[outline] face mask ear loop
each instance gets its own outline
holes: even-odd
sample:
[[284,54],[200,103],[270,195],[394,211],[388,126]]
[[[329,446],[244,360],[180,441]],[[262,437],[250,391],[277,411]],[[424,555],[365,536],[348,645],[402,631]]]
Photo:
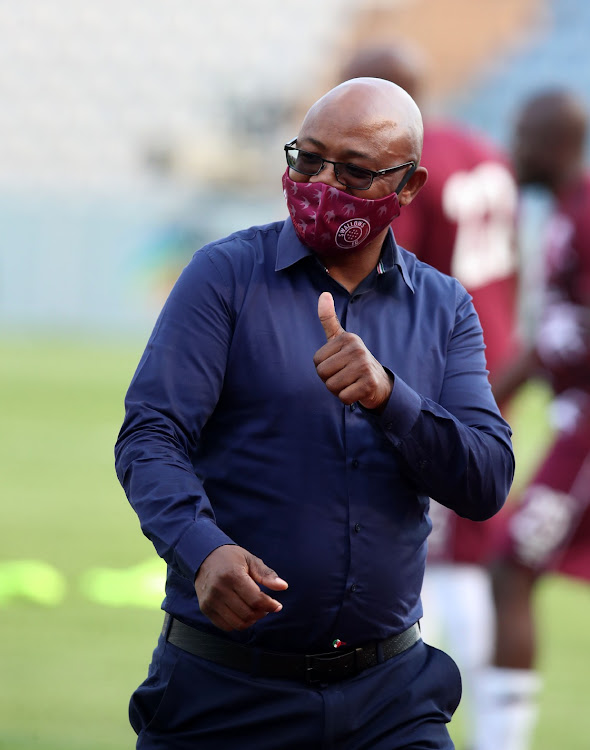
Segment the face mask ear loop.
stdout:
[[394,192],[399,196],[400,193],[403,189],[416,170],[419,165],[417,163],[412,167],[410,168],[399,184]]

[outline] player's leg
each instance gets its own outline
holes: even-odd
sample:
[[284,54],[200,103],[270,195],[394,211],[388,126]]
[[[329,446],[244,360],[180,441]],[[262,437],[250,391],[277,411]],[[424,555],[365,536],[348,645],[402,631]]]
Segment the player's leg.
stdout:
[[489,572],[481,566],[463,563],[441,563],[427,566],[423,591],[424,618],[422,632],[424,640],[428,643],[448,651],[459,667],[463,682],[463,698],[459,711],[467,748],[471,744],[474,730],[473,711],[473,695],[480,674],[490,661],[494,638],[494,611]]
[[496,645],[493,664],[481,672],[474,691],[475,715],[475,725],[473,747],[477,750],[525,750],[529,747],[538,712],[538,696],[542,682],[535,669],[536,640],[532,598],[536,576],[527,568],[507,559],[496,565],[493,571],[493,581],[497,615],[496,622]]
[[494,599],[497,604],[496,639],[494,663],[497,667],[526,670],[533,668],[536,654],[536,633],[533,606],[533,589],[537,577],[535,572],[514,560],[507,559],[495,564],[492,569]]
[[540,679],[535,669],[537,648],[532,597],[536,580],[546,571],[564,569],[577,536],[578,529],[588,511],[590,484],[590,434],[588,419],[578,419],[573,429],[561,432],[531,485],[508,523],[506,545],[501,561],[494,568],[494,588],[497,618],[497,627],[494,663],[483,675],[477,691],[477,725],[475,750],[528,750],[536,720]]
[[454,564],[448,590],[449,597],[445,604],[445,629],[448,635],[448,649],[460,668],[463,681],[463,701],[460,709],[463,726],[464,747],[472,747],[475,729],[474,711],[475,705],[474,698],[476,687],[483,672],[490,664],[494,642],[495,624],[495,616],[489,572],[478,565]]
[[430,512],[433,528],[429,540],[428,556],[422,594],[424,616],[422,620],[422,634],[425,642],[447,651],[458,664],[463,680],[463,699],[457,714],[466,746],[470,746],[473,733],[473,694],[477,677],[490,660],[494,634],[494,610],[489,572],[484,564],[494,546],[499,522],[476,523],[459,517],[447,508],[431,500]]

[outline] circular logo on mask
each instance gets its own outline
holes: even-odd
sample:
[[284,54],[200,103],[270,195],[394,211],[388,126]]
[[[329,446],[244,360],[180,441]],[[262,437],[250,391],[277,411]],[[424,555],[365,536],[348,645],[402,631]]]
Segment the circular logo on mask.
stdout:
[[337,245],[342,248],[347,249],[353,248],[360,244],[370,233],[370,224],[367,219],[349,219],[340,226],[337,231],[335,239]]

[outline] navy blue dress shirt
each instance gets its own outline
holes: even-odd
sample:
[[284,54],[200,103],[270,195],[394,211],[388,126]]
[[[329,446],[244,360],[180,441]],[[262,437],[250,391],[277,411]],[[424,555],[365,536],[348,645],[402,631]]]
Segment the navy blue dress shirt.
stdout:
[[[317,258],[300,242],[290,220],[238,232],[198,251],[180,276],[161,313],[127,393],[125,418],[116,447],[116,471],[145,533],[169,566],[163,608],[186,623],[234,640],[283,651],[318,652],[329,650],[336,637],[352,646],[400,632],[422,617],[420,598],[429,530],[429,496],[473,520],[485,520],[502,508],[515,470],[509,428],[500,415],[488,383],[481,327],[469,296],[457,281],[438,272],[397,246],[390,230],[377,268],[352,294],[330,277]],[[245,632],[222,633],[200,612],[193,582],[202,561],[219,545],[236,543],[260,558],[290,584],[288,590],[271,594],[284,604],[282,612],[269,614]],[[394,375],[394,389],[383,413],[379,416],[355,405],[345,406],[326,387],[316,373],[312,355],[327,341],[317,314],[318,296],[331,291],[342,327],[359,335],[377,360]]]

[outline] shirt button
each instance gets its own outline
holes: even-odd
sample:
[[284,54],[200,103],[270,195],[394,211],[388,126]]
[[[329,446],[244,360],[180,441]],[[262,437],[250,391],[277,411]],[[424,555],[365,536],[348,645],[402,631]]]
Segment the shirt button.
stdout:
[[354,527],[355,532],[359,533],[361,529],[361,525],[358,523],[356,523]]
[[350,408],[349,406],[351,413],[353,410],[354,412],[357,407],[356,401],[355,403],[350,404]]
[[357,459],[353,459],[351,463],[353,469],[354,468],[358,468],[359,464],[359,463]]
[[392,424],[391,422],[386,424],[386,430],[388,431],[392,431],[393,429],[393,422]]
[[350,592],[355,593],[357,589],[357,585],[358,584],[354,583],[350,586]]

